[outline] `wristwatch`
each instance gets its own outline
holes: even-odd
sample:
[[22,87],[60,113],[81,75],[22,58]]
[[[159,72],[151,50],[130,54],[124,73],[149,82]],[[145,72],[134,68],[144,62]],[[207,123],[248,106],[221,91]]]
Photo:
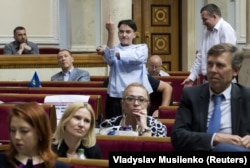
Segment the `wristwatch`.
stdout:
[[148,127],[144,128],[139,130],[139,136],[143,135],[143,134],[151,131],[152,130]]

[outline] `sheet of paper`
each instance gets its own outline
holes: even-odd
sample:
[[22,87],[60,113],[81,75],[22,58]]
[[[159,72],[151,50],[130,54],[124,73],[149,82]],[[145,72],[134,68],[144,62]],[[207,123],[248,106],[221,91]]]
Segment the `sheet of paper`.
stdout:
[[88,102],[90,96],[88,95],[53,95],[49,96],[46,96],[44,100],[44,103],[48,104],[52,104],[55,105],[56,111],[57,121],[57,125],[60,120],[63,114],[63,113],[69,104],[73,102]]

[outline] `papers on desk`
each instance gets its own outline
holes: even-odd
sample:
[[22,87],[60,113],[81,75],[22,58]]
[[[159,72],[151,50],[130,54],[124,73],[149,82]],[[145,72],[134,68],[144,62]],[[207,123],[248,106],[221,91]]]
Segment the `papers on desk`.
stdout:
[[56,110],[57,122],[58,123],[61,118],[63,114],[63,113],[70,103],[75,102],[88,102],[90,96],[82,95],[53,95],[49,96],[46,96],[44,100],[44,103],[48,104],[52,104],[55,105]]

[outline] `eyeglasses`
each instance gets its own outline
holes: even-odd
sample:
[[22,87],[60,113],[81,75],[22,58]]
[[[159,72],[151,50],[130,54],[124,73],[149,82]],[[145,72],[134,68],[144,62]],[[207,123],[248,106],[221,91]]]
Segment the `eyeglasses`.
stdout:
[[141,96],[139,97],[127,96],[122,99],[124,100],[128,103],[135,103],[136,100],[139,104],[142,104],[148,102],[149,100]]
[[159,66],[151,65],[149,66],[153,69],[159,69],[163,66]]

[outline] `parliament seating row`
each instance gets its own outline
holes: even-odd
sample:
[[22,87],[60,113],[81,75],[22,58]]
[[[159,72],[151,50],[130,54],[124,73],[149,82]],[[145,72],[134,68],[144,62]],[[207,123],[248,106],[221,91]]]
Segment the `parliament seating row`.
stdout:
[[[98,88],[103,87],[103,81],[108,77],[106,76],[90,76],[91,80],[90,82],[59,82],[43,81],[41,82],[41,86],[44,87],[74,87],[89,88],[93,87]],[[188,76],[171,76],[167,77],[156,77],[157,79],[170,83],[173,88],[172,101],[175,103],[173,104],[178,104],[179,101],[182,93],[183,85],[181,85],[181,84],[185,78],[186,79]],[[28,85],[29,81],[1,81],[0,83],[0,87],[28,87]],[[197,79],[194,84],[195,85],[199,83],[199,80]],[[105,97],[102,98],[105,100]],[[154,98],[156,97],[154,96],[153,96]]]
[[[2,142],[10,140],[9,139],[9,134],[8,119],[9,113],[11,110],[15,105],[16,104],[0,104],[0,129],[1,127],[0,135],[0,139]],[[43,107],[45,111],[48,115],[50,120],[51,128],[54,133],[55,130],[57,125],[56,124],[56,112],[55,107],[54,105],[42,104]]]
[[[2,142],[6,140],[7,141],[9,140],[8,123],[7,124],[8,118],[8,114],[10,111],[10,109],[16,104],[0,104],[0,128],[5,128],[1,130],[0,139],[0,143],[2,140]],[[42,104],[42,105],[49,116],[50,122],[52,129],[53,133],[55,131],[57,123],[55,106],[54,105]],[[167,136],[169,137],[171,136],[174,120],[175,119],[157,119],[160,121],[165,125],[166,125],[167,129]],[[40,96],[38,95],[37,95],[38,97]],[[35,96],[34,94],[33,96]]]
[[[59,48],[47,47],[39,47],[39,53],[42,54],[59,54],[57,53],[61,50]],[[0,55],[3,55],[4,54],[4,50],[3,52],[4,48],[0,48]]]
[[58,160],[62,161],[70,165],[71,168],[104,168],[109,167],[109,160],[105,159],[107,160],[101,159],[83,159],[71,158],[67,158],[59,157]]
[[[9,93],[0,93],[0,101],[4,102],[5,103],[13,103],[30,102],[32,101],[40,103],[44,103],[44,100],[46,96],[50,96],[54,94],[27,94]],[[89,99],[88,103],[92,105],[93,109],[94,110],[96,119],[102,114],[102,97],[99,95],[89,95]],[[68,95],[64,95],[62,96],[66,96]]]
[[159,121],[167,127],[167,137],[171,137],[172,132],[174,123],[175,121],[175,119],[162,119],[158,118],[158,122]]
[[[101,81],[82,82],[55,82],[47,81],[41,82],[42,87],[67,87],[72,87],[91,88],[98,88],[102,87],[102,83],[103,81],[99,80]],[[172,88],[173,86],[172,101],[174,102],[178,104],[178,103],[180,100],[181,92],[182,94],[183,85],[180,85],[187,76],[171,76],[169,77],[156,77],[160,80],[171,83]],[[1,81],[0,83],[0,87],[28,87],[28,81],[21,81],[23,82],[15,81]],[[107,78],[107,76],[91,76],[91,78],[96,79],[94,78],[99,78],[103,79],[103,80]],[[154,93],[158,96],[157,97],[161,98],[161,94],[162,93]],[[104,102],[106,100],[106,96],[107,92],[106,92],[104,97],[103,98]],[[150,100],[155,100],[156,96],[154,95],[152,95],[153,99]],[[161,99],[159,101],[158,98],[156,102],[161,102]],[[154,107],[153,105],[153,109],[157,109]],[[103,93],[102,96],[104,96]],[[105,106],[106,105],[102,106],[105,107]]]
[[[189,76],[190,72],[188,71],[169,71],[167,72],[170,76],[168,77],[177,76]],[[103,81],[109,76],[90,76],[91,81]],[[158,76],[155,77],[158,78]]]
[[[185,72],[181,73],[181,71],[178,76],[160,76],[154,77],[162,81],[166,82],[171,83],[172,88],[173,86],[172,101],[175,103],[173,104],[177,104],[179,103],[182,92],[183,87],[182,82],[189,76],[187,75],[183,75],[188,73]],[[90,76],[91,81],[104,81],[109,76]],[[194,81],[194,85],[200,84],[199,78],[198,78]],[[174,73],[178,74],[177,72]],[[182,75],[184,76],[181,76]]]
[[[71,158],[67,158],[59,157],[58,160],[59,160],[66,163],[70,165],[71,168],[104,168],[109,167],[109,162],[106,158],[106,160],[102,159],[83,159]],[[0,143],[0,153],[5,151],[10,147],[8,146],[10,145],[6,144],[1,145]],[[0,142],[1,144],[1,140]]]
[[[105,110],[105,104],[107,96],[107,88],[90,88],[64,87],[43,87],[37,88],[19,87],[0,87],[0,93],[4,93],[29,94],[51,94],[58,95],[62,94],[66,95],[70,94],[81,95],[100,95],[102,100],[101,101],[101,106],[99,110],[100,114],[103,114],[105,118],[104,108]],[[0,98],[1,100],[1,96]]]
[[179,106],[159,106],[159,114],[158,118],[163,119],[175,119],[176,113]]
[[[85,82],[67,81],[41,81],[41,87],[83,87],[81,88],[88,87],[102,87],[103,83],[102,81],[95,81]],[[0,87],[28,87],[28,85],[30,81],[0,81]]]
[[[115,136],[101,135],[97,135],[97,143],[100,148],[102,153],[102,158],[105,160],[87,159],[84,161],[79,159],[59,158],[59,160],[63,161],[67,163],[68,163],[75,168],[82,168],[86,166],[91,167],[91,166],[98,167],[108,167],[108,161],[110,152],[164,152],[173,152],[175,151],[172,145],[170,137],[152,137],[130,136]],[[8,149],[8,145],[3,145],[1,146],[0,147],[0,151]]]
[[[22,94],[52,94],[57,95],[62,94],[66,95],[68,94],[87,95],[99,95],[101,96],[101,100],[97,102],[100,104],[95,104],[95,101],[91,99],[89,103],[93,105],[95,111],[97,109],[97,113],[103,115],[103,118],[106,118],[106,114],[105,110],[107,95],[107,88],[89,88],[69,87],[42,87],[38,88],[18,87],[0,87],[0,94],[3,93]],[[162,94],[157,92],[156,92],[151,95],[151,103],[152,111],[156,110],[160,106],[162,98]],[[29,100],[28,96],[23,100]],[[4,101],[1,97],[0,95],[0,101]],[[42,102],[41,98],[39,101]],[[7,99],[8,98],[4,99],[7,100]]]
[[[33,89],[25,88],[6,88],[4,89],[0,88],[0,101],[2,101],[6,103],[25,102],[35,101],[39,103],[43,103],[46,96],[52,95],[54,94],[43,94],[44,92],[43,91],[37,92],[33,94],[33,91],[36,91],[41,89],[43,90],[46,88],[31,88]],[[161,102],[161,94],[157,93],[154,93],[155,97],[155,98],[150,97],[152,101],[151,106],[155,106],[151,109],[159,109],[159,118],[174,119],[178,106],[159,106]],[[103,114],[104,110],[102,105],[106,104],[104,103],[101,95],[90,95],[89,102],[92,106],[94,110],[96,113],[96,118],[98,118],[101,114],[105,116],[105,114]],[[22,93],[18,93],[24,91],[27,90],[31,92]],[[57,93],[58,95],[63,94],[63,92],[59,92],[61,93]],[[56,93],[52,91],[49,93],[53,93],[57,94]],[[75,92],[71,94],[78,94]],[[96,91],[98,92],[98,88]],[[159,94],[158,96],[156,95]],[[158,100],[156,101],[153,100]]]
[[101,135],[97,135],[97,143],[99,146],[101,150],[103,159],[108,159],[109,157],[109,153],[112,152],[173,152],[174,150],[173,146],[172,146],[170,137],[151,137],[131,136],[117,136]]

